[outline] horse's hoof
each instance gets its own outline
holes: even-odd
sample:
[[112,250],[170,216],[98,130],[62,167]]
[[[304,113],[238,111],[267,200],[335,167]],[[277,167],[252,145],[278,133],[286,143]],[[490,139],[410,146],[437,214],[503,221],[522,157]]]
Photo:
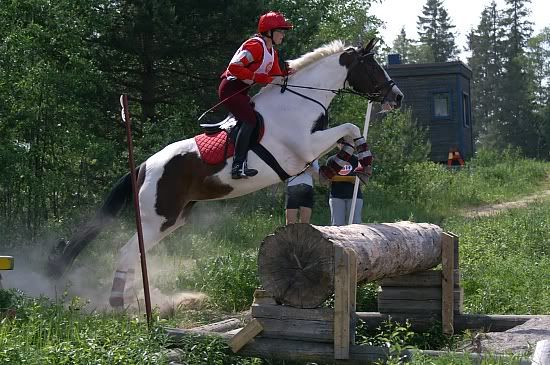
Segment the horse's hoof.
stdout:
[[114,309],[122,309],[124,305],[124,298],[121,296],[112,296],[114,295],[110,296],[109,301],[110,306]]

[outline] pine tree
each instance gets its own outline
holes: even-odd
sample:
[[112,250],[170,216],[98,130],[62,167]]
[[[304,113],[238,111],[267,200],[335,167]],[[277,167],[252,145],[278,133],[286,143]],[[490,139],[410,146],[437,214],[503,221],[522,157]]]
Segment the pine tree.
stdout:
[[536,153],[535,157],[539,158],[550,159],[550,27],[547,27],[539,34],[532,38],[528,41],[527,56],[527,64],[529,71],[534,77],[533,89],[534,105],[534,119],[532,123],[537,135],[536,146]]
[[506,48],[504,58],[504,72],[501,91],[502,99],[499,121],[501,142],[503,146],[509,144],[520,147],[529,156],[536,156],[536,130],[533,126],[533,115],[532,111],[533,95],[531,91],[533,90],[534,75],[529,72],[525,51],[528,40],[532,33],[531,23],[527,19],[529,12],[527,5],[531,0],[507,0],[502,25],[506,32],[505,40]]
[[420,37],[420,43],[429,47],[434,62],[445,62],[454,59],[458,52],[454,39],[454,34],[451,32],[454,27],[451,22],[447,12],[443,6],[441,0],[427,0],[422,11],[423,16],[418,17],[417,25],[418,33]]
[[472,92],[474,125],[476,135],[484,145],[494,145],[498,131],[498,124],[496,120],[499,114],[500,100],[500,93],[503,70],[502,58],[504,51],[503,45],[504,33],[501,27],[501,14],[497,9],[495,0],[482,11],[480,22],[476,29],[471,31],[468,37],[468,45],[472,56],[467,60],[472,71]]
[[400,54],[401,59],[402,63],[411,63],[412,49],[414,46],[412,40],[408,38],[404,27],[402,27],[400,32],[393,42],[392,51]]

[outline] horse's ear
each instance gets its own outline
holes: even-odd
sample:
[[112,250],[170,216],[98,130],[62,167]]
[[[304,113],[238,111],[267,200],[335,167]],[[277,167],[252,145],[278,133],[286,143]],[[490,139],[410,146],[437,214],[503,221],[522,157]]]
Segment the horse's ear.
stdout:
[[349,48],[342,53],[339,59],[339,63],[344,66],[349,67],[357,57],[357,53],[355,49],[353,48]]
[[377,38],[372,38],[364,49],[364,53],[371,53],[378,42],[380,40]]

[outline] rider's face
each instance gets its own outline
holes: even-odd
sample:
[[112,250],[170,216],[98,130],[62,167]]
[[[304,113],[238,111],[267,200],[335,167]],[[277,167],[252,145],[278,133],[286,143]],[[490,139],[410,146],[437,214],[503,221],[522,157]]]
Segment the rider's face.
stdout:
[[275,29],[273,32],[273,40],[274,44],[279,45],[282,43],[285,35],[285,30],[279,29]]

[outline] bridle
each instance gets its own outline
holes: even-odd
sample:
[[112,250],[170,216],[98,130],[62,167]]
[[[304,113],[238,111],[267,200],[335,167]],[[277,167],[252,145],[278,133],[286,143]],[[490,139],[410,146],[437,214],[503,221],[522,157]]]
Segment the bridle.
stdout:
[[[367,98],[369,101],[382,102],[396,84],[392,79],[386,80],[382,85],[377,85],[372,92],[363,93],[347,87],[346,84],[351,86],[350,77],[356,67],[364,64],[364,60],[368,57],[374,57],[374,53],[371,52],[366,54],[357,56],[349,66],[343,86],[341,89],[331,89],[300,85],[288,84],[288,75],[282,75],[284,78],[282,83],[271,83],[274,85],[281,86],[281,93],[288,91],[305,99],[314,102],[322,107],[328,120],[328,110],[322,103],[315,99],[301,93],[292,88],[327,91],[336,94],[352,94]],[[371,72],[367,72],[367,76],[372,84],[376,85],[377,82]]]
[[[374,90],[372,92],[362,93],[354,91],[354,93],[365,96],[368,100],[378,102],[382,102],[386,97],[392,89],[394,85],[396,85],[394,81],[391,78],[380,85],[375,86]],[[348,70],[344,84],[344,89],[347,83],[351,85],[349,78],[352,73],[353,69],[359,65],[364,65],[367,67],[372,68],[372,66],[364,63],[365,59],[370,58],[374,59],[374,52],[369,52],[369,53],[356,57],[351,64]],[[372,72],[366,72],[367,77],[368,77],[371,84],[376,85],[377,81],[374,77]],[[348,88],[343,90],[349,90]]]

